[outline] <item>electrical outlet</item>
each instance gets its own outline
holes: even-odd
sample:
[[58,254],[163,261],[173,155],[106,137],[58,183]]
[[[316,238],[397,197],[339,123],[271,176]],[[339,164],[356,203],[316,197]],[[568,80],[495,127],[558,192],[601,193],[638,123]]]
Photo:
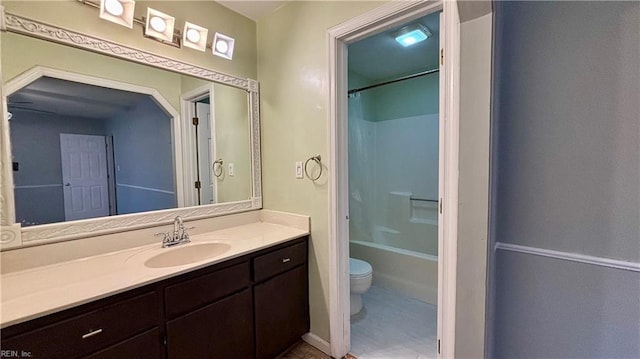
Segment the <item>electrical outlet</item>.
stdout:
[[303,177],[303,162],[300,161],[295,163],[295,174],[297,179],[302,179]]
[[234,176],[234,167],[233,163],[229,163],[228,166],[228,175],[230,176]]

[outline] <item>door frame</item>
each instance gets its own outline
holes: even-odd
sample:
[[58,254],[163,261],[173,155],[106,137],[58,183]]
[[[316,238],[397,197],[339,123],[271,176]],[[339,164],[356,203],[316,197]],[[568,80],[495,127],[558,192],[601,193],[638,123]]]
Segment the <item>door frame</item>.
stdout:
[[[195,137],[191,129],[193,116],[195,112],[192,107],[193,103],[208,96],[210,99],[209,103],[210,117],[210,124],[213,132],[212,137],[212,147],[214,154],[214,158],[217,151],[215,136],[215,125],[216,121],[215,114],[214,91],[214,84],[210,83],[199,87],[182,94],[180,98],[181,104],[181,112],[184,119],[182,123],[182,130],[184,137],[183,162],[187,170],[184,174],[184,180],[185,206],[193,206],[197,205],[197,191],[194,191],[194,183],[196,179],[195,172],[197,168],[198,164],[196,160],[195,145]],[[218,196],[217,193],[217,182],[214,181],[214,195],[217,203]]]
[[330,90],[329,109],[329,168],[329,212],[328,221],[330,240],[329,266],[330,354],[337,359],[347,354],[350,348],[349,278],[348,169],[347,76],[347,45],[381,31],[440,10],[444,13],[440,27],[442,42],[439,46],[445,55],[440,66],[440,96],[439,195],[442,211],[439,215],[438,226],[438,271],[437,358],[453,358],[455,353],[456,277],[457,255],[457,227],[459,128],[459,90],[460,22],[456,1],[422,1],[412,2],[391,2],[328,30]]

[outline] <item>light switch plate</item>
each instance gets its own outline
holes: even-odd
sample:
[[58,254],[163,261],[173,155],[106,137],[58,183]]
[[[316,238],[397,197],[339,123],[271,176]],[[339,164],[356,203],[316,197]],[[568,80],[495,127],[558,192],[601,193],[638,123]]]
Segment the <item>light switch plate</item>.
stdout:
[[228,166],[228,172],[229,176],[234,176],[234,167],[233,163],[229,163]]
[[297,179],[302,179],[303,177],[303,162],[299,161],[295,163],[295,174]]

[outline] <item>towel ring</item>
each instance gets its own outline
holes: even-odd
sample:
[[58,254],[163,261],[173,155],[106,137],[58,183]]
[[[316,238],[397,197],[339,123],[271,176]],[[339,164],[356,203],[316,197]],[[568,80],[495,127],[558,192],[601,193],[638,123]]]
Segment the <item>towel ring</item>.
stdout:
[[[212,165],[213,172],[214,176],[218,178],[222,175],[223,171],[223,161],[220,157],[220,159],[214,161]],[[216,168],[216,164],[218,165]]]
[[[323,167],[322,166],[321,158],[320,154],[316,154],[316,155],[309,158],[305,161],[304,168],[305,173],[308,178],[315,182],[317,180],[322,176]],[[309,175],[307,168],[309,161],[313,161],[320,167],[320,171],[318,175],[314,178]]]

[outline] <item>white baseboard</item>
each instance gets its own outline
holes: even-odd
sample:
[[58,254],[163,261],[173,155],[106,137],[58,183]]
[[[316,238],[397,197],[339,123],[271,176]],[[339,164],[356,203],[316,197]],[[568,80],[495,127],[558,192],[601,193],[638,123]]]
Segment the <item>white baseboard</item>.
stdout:
[[330,356],[331,354],[331,348],[330,343],[326,341],[318,336],[310,332],[305,334],[304,334],[302,338],[305,342],[318,349],[324,353]]

